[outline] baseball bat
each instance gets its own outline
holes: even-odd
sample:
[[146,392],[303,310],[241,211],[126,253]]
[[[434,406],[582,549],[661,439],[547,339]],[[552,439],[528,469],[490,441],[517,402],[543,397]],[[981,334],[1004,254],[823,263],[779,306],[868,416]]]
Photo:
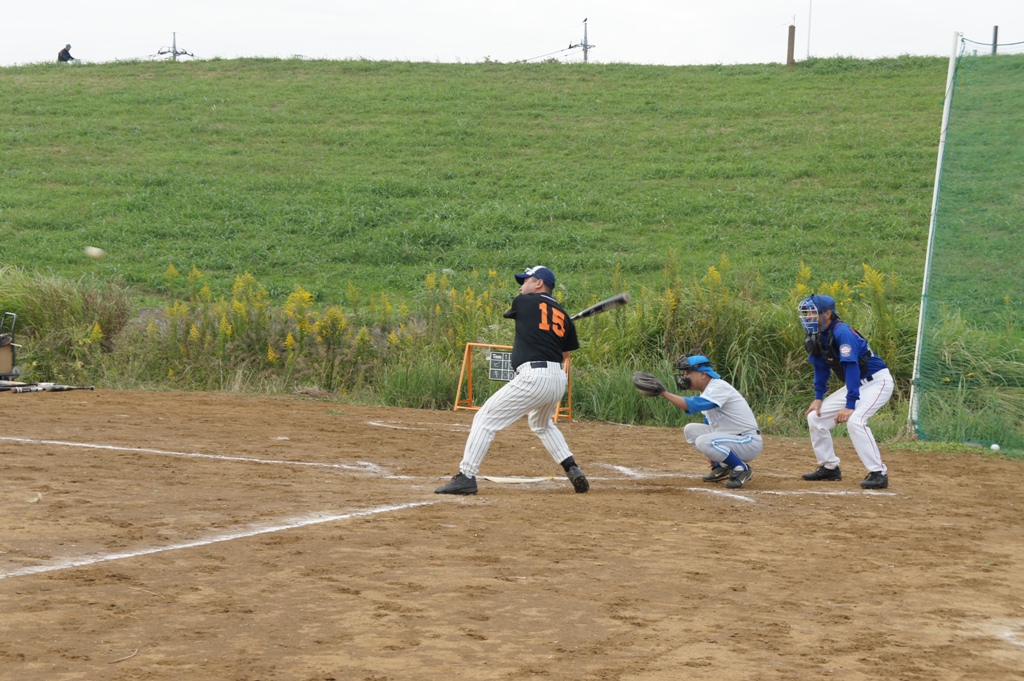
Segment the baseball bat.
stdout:
[[0,391],[16,391],[16,389],[38,385],[35,383],[6,383],[1,385],[0,386]]
[[51,392],[77,390],[94,390],[94,386],[74,386],[50,383],[34,383],[15,386],[0,386],[0,391],[5,390],[16,393],[25,393],[46,391]]
[[581,319],[611,310],[624,305],[630,302],[632,296],[627,292],[623,292],[609,298],[583,310],[570,317],[571,320]]

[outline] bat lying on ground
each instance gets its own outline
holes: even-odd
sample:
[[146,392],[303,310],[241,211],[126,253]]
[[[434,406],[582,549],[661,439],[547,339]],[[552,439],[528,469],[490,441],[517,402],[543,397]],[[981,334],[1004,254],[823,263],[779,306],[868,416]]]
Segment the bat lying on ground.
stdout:
[[0,384],[0,391],[13,391],[17,388],[34,387],[39,384],[33,383],[25,383],[19,382],[5,381]]
[[624,305],[630,302],[632,296],[627,292],[623,292],[609,298],[585,309],[571,316],[572,320],[582,319],[588,317],[611,310]]
[[28,383],[16,385],[0,385],[0,391],[7,391],[17,393],[40,392],[51,392],[77,390],[94,390],[94,386],[72,386],[45,382],[47,383]]

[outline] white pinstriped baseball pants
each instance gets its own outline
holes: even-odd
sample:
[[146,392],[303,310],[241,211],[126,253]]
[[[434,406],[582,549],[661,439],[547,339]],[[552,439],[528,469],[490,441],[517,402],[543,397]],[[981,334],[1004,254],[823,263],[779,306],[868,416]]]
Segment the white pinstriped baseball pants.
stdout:
[[[887,468],[882,461],[880,451],[867,421],[890,400],[894,387],[894,382],[888,368],[875,373],[870,381],[862,381],[860,388],[860,398],[853,413],[846,423],[851,442],[868,472],[887,472]],[[827,396],[822,402],[819,416],[813,412],[807,416],[812,446],[819,466],[825,465],[834,468],[841,460],[836,456],[830,430],[836,426],[835,419],[838,412],[846,406],[847,387],[843,385],[840,389]]]
[[475,477],[497,431],[504,429],[526,414],[530,428],[538,437],[556,462],[560,463],[572,455],[561,433],[552,419],[567,388],[567,376],[557,363],[549,363],[547,368],[533,368],[526,364],[514,378],[488,399],[474,417],[459,470],[468,477]]

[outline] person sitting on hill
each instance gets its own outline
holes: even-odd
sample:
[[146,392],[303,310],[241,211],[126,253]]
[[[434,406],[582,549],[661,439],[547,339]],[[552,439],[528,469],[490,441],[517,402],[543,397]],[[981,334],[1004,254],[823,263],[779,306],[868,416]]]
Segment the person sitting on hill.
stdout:
[[63,49],[59,51],[58,56],[58,62],[64,63],[68,63],[74,61],[74,57],[70,54],[71,45],[67,44]]

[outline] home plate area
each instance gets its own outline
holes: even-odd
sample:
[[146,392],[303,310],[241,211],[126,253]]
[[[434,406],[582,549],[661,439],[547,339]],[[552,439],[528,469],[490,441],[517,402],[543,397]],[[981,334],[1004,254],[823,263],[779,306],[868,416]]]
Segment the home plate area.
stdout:
[[550,678],[569,679],[1017,678],[1024,663],[1023,529],[1019,504],[1024,492],[1022,462],[988,453],[920,453],[882,444],[892,483],[880,493],[860,490],[861,466],[845,438],[836,441],[845,473],[841,482],[809,483],[799,478],[815,464],[806,440],[768,437],[751,482],[737,491],[699,480],[706,466],[683,442],[681,430],[585,422],[559,423],[592,487],[578,495],[523,421],[498,434],[481,470],[477,496],[436,496],[432,490],[456,473],[473,413],[378,408],[292,397],[102,391],[5,398],[0,446],[0,591],[4,602],[0,655],[5,677],[21,679],[450,679],[453,673],[472,679]]

